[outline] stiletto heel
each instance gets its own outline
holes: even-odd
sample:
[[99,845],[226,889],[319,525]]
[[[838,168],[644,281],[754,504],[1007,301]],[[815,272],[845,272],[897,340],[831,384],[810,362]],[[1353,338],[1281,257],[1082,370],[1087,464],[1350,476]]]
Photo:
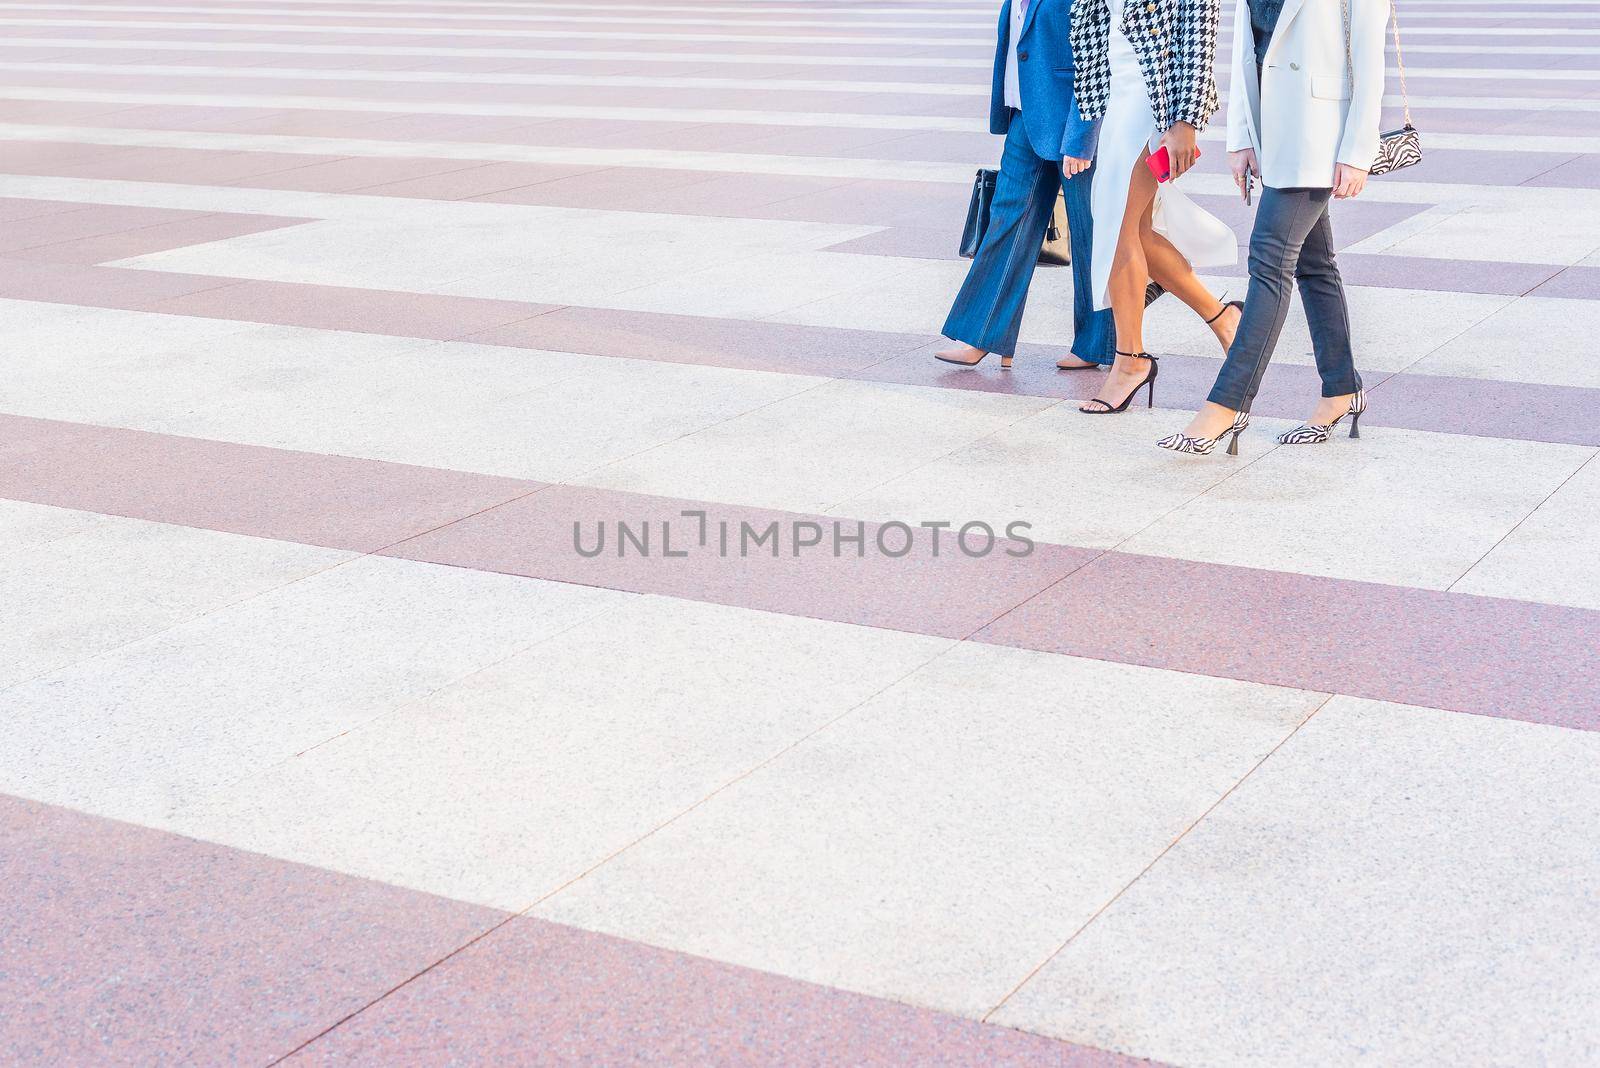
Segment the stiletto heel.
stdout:
[[1238,455],[1238,443],[1240,437],[1249,424],[1249,413],[1241,411],[1237,413],[1232,425],[1216,437],[1192,437],[1177,433],[1168,436],[1155,443],[1158,447],[1181,453],[1197,455],[1209,455],[1220,441],[1231,434],[1231,439],[1226,451],[1228,455]]
[[1114,414],[1125,412],[1141,389],[1147,390],[1149,406],[1153,409],[1153,386],[1159,370],[1159,363],[1157,358],[1145,352],[1125,352],[1121,350],[1114,350],[1117,355],[1148,360],[1150,364],[1150,371],[1146,378],[1135,386],[1119,405],[1113,406],[1106,400],[1096,397],[1086,403],[1102,406],[1097,409],[1084,406],[1077,409],[1084,414]]
[[1367,402],[1364,389],[1359,389],[1351,401],[1349,408],[1331,423],[1326,425],[1307,423],[1279,435],[1277,439],[1280,444],[1291,445],[1317,444],[1326,443],[1329,439],[1333,430],[1346,415],[1351,417],[1350,438],[1359,438],[1359,420],[1362,413],[1366,410]]

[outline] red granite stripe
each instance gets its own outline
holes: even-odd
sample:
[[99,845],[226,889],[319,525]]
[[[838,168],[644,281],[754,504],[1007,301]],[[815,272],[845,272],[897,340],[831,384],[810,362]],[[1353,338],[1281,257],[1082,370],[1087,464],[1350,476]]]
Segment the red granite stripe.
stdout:
[[697,1065],[871,1066],[885,1068],[922,1064],[990,1066],[1052,1065],[1058,1068],[1129,1068],[1150,1062],[740,968],[520,916],[304,1049],[289,1064],[403,1063],[555,1063]]
[[269,1064],[298,1050],[295,1063],[619,1063],[624,1060],[665,1064],[750,1063],[890,1065],[908,1063],[1116,1066],[1143,1063],[1109,1053],[595,934],[0,794],[0,884],[7,890],[0,926],[0,1060],[9,1065],[122,1064]]
[[0,415],[0,495],[43,504],[368,553],[538,490],[541,483],[344,457],[270,449],[137,431]]
[[161,1064],[270,1064],[505,919],[503,913],[0,795],[0,885],[5,888],[0,929],[0,1062],[11,1065]]
[[[386,542],[385,554],[448,565],[755,608],[775,612],[996,643],[1591,730],[1600,729],[1600,611],[1052,545],[1021,559],[995,552],[978,560],[956,552],[947,534],[939,553],[925,534],[899,559],[874,550],[878,527],[867,525],[862,556],[848,540],[834,556],[835,517],[796,514],[570,486],[539,487],[503,479],[67,423],[0,416],[0,497],[320,544],[367,547]],[[650,538],[650,553],[618,553],[618,521]],[[575,525],[591,550],[601,521],[610,529],[605,553],[588,558],[575,547]],[[746,548],[745,527],[763,536],[775,522],[778,540]],[[664,553],[662,522],[671,522],[674,557]],[[801,532],[822,546],[797,552],[793,545]],[[708,521],[706,544],[699,540],[698,510]],[[840,520],[845,538],[856,532],[854,523]],[[419,521],[435,528],[413,538]],[[452,510],[458,521],[434,522]]]

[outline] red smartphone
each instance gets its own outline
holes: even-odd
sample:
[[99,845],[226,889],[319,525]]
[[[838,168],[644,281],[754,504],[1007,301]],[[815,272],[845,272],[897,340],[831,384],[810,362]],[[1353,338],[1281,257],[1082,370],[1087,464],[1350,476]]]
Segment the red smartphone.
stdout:
[[[1168,146],[1162,145],[1157,151],[1147,156],[1146,163],[1156,178],[1157,182],[1165,182],[1171,179],[1171,167]],[[1201,154],[1201,152],[1197,145],[1195,155],[1197,161]]]

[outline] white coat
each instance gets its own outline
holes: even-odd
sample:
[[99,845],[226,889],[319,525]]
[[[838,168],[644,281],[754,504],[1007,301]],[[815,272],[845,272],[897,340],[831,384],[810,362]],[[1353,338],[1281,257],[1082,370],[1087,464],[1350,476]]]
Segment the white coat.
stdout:
[[1378,153],[1385,74],[1385,30],[1389,15],[1388,0],[1348,0],[1351,24],[1350,62],[1347,57],[1341,0],[1285,0],[1259,78],[1248,1],[1237,0],[1228,106],[1228,151],[1255,149],[1263,184],[1275,188],[1332,188],[1336,162],[1368,170]]

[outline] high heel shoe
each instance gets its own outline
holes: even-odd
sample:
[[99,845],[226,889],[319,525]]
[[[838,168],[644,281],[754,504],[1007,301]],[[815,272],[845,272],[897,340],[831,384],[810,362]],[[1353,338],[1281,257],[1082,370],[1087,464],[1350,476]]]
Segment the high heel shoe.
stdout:
[[1209,455],[1222,438],[1232,435],[1227,451],[1227,455],[1238,455],[1238,439],[1249,424],[1249,412],[1239,412],[1231,426],[1216,437],[1212,438],[1187,436],[1180,433],[1175,433],[1157,441],[1156,446],[1180,453],[1199,455]]
[[[935,352],[934,356],[937,360],[960,367],[975,368],[985,360],[990,353],[984,352],[978,359],[970,361],[955,359],[948,357],[942,352]],[[1000,359],[1000,366],[1003,371],[1012,369],[1013,355],[1002,355]]]
[[1133,388],[1119,405],[1113,407],[1110,402],[1097,397],[1090,400],[1086,404],[1098,404],[1100,408],[1081,407],[1077,410],[1084,414],[1115,414],[1124,412],[1141,389],[1147,390],[1148,407],[1153,408],[1153,386],[1159,371],[1158,359],[1146,352],[1125,352],[1115,349],[1116,355],[1148,360],[1150,364],[1149,374]]
[[1352,418],[1350,438],[1359,438],[1359,420],[1367,405],[1364,389],[1358,389],[1350,404],[1349,408],[1331,423],[1326,425],[1307,423],[1279,435],[1277,440],[1280,444],[1289,445],[1319,444],[1328,442],[1332,431],[1347,414]]
[[1241,314],[1241,318],[1244,308],[1244,302],[1239,300],[1225,302],[1217,314],[1204,321],[1208,326],[1214,323],[1230,308],[1237,308]]

